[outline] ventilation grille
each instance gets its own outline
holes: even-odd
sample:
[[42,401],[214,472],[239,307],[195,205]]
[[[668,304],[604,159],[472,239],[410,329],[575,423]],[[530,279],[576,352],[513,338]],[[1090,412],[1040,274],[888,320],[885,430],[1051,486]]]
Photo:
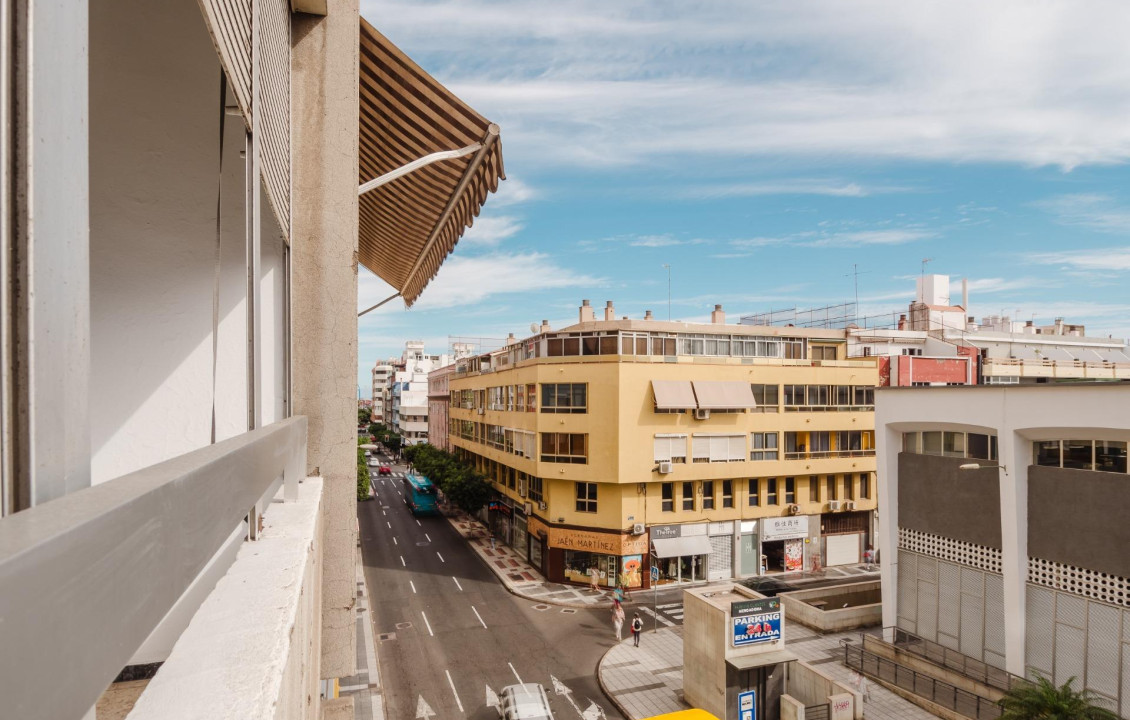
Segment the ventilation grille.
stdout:
[[1028,561],[1028,579],[1030,583],[1059,590],[1076,595],[1124,607],[1130,607],[1130,580],[1109,574],[1037,558],[1030,557]]
[[899,547],[917,553],[996,573],[1002,573],[1001,551],[1000,550],[910,529],[899,527]]

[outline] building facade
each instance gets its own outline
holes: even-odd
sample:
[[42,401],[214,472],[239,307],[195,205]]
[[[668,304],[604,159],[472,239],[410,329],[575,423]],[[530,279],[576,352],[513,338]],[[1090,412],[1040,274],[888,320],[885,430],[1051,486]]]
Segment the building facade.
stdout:
[[391,413],[389,427],[403,438],[403,445],[414,445],[428,442],[428,415],[429,411],[428,394],[428,374],[434,369],[450,364],[450,356],[446,354],[438,355],[426,355],[423,341],[411,340],[406,342],[405,350],[391,377],[390,394]]
[[857,563],[869,540],[876,500],[872,411],[877,372],[874,359],[847,360],[844,331],[726,325],[720,307],[709,324],[659,322],[649,315],[643,320],[615,320],[611,302],[599,322],[586,301],[580,310],[579,323],[555,332],[544,322],[540,333],[495,352],[460,360],[450,381],[450,442],[455,451],[489,476],[498,492],[485,517],[496,535],[552,580],[587,584],[594,573],[603,585],[650,586],[649,569],[654,565],[661,583],[754,576],[766,571],[798,571],[814,564]]
[[1018,676],[1044,675],[1060,685],[1073,677],[1125,717],[1130,716],[1130,537],[1124,509],[1130,505],[1130,476],[1127,472],[1127,447],[1130,442],[1130,383],[1077,383],[1049,385],[882,389],[878,394],[876,418],[880,477],[880,540],[884,625],[926,639]]
[[428,375],[428,442],[436,447],[449,452],[452,448],[449,439],[449,415],[450,393],[449,381],[456,368],[456,364],[450,364],[432,371]]
[[386,423],[386,412],[390,410],[391,378],[396,370],[390,361],[378,361],[371,370],[371,386],[372,418],[375,423]]

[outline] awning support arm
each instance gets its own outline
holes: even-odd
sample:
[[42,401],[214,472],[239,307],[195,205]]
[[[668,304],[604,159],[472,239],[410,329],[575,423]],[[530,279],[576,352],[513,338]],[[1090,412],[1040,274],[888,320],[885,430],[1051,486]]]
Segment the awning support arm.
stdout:
[[358,313],[358,318],[382,306],[395,298],[400,297],[400,293],[398,292],[372,306],[365,310]]
[[423,167],[437,162],[464,157],[479,151],[482,147],[482,142],[477,142],[458,150],[441,151],[427,155],[402,166],[360,185],[358,191],[359,196],[374,189]]

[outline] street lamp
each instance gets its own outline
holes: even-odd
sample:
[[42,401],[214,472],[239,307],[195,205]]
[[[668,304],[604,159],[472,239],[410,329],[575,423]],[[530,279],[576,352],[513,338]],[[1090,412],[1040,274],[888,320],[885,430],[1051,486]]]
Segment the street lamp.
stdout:
[[998,464],[996,465],[983,465],[979,463],[968,463],[960,465],[958,469],[962,471],[974,471],[984,469],[994,469],[999,468],[1007,474],[1007,466]]

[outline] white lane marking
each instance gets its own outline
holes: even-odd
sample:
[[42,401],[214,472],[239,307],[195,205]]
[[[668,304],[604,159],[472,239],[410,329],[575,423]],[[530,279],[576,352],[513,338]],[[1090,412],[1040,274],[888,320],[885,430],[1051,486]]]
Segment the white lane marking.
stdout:
[[397,493],[402,497],[404,496],[402,494],[398,489]]
[[422,610],[421,613],[430,635],[434,637],[434,633],[426,616]]
[[640,609],[659,622],[666,626],[672,626],[675,624],[663,616],[655,614],[650,607],[640,606]]
[[416,521],[417,525],[422,527],[422,526],[419,520],[417,518]]
[[455,687],[451,676],[449,671],[445,670],[449,684],[455,697],[458,707],[460,712],[465,712]]
[[656,607],[660,609],[666,610],[672,608],[678,607],[682,607],[683,603],[679,602],[677,603],[673,603],[661,604]]
[[386,525],[387,525],[390,530],[391,528],[391,523],[388,521],[386,521]]
[[400,560],[401,562],[403,567],[406,567],[406,564],[404,559],[402,555],[400,556]]
[[394,544],[397,545],[398,545],[398,542],[396,537],[393,537]]
[[508,662],[509,667],[520,685],[524,685],[524,684],[514,667],[513,664]]
[[474,606],[470,606],[472,610],[483,627],[484,629],[488,629],[486,624],[477,610]]
[[417,591],[412,581],[410,581],[410,585],[412,590],[414,594],[417,594]]
[[457,586],[460,592],[464,591],[459,582],[458,579],[453,576],[452,578],[455,583]]
[[445,561],[442,555],[437,551],[436,553],[440,560],[445,563]]
[[425,532],[425,536],[428,542],[431,542],[430,535],[426,533]]

